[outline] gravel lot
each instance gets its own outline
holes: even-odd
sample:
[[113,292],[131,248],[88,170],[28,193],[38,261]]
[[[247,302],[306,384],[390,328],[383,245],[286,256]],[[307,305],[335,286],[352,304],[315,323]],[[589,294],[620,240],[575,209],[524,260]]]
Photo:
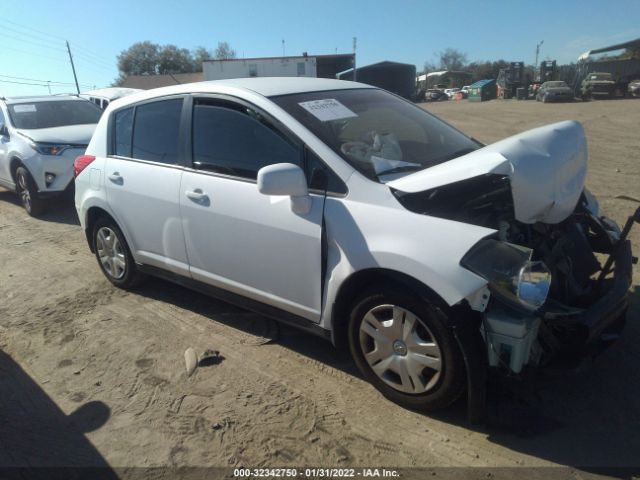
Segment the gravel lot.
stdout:
[[[152,279],[134,294],[117,290],[105,280],[88,248],[70,200],[62,201],[42,219],[29,218],[9,191],[0,191],[0,466],[50,465],[137,466],[333,466],[510,467],[562,465],[581,467],[581,476],[599,467],[639,465],[640,452],[640,349],[640,267],[635,267],[631,318],[622,341],[602,355],[589,370],[574,376],[537,380],[536,389],[491,387],[489,425],[472,427],[466,425],[464,401],[442,414],[425,416],[402,409],[387,401],[359,377],[345,352],[339,352],[316,338],[163,281]],[[640,197],[640,101],[628,100],[546,105],[512,100],[481,103],[447,102],[423,106],[486,143],[551,122],[574,118],[585,124],[591,153],[588,186],[599,198],[605,213],[622,223],[636,204],[615,198],[618,194]],[[199,352],[209,349],[219,350],[223,358],[218,364],[199,368],[191,378],[185,375],[183,354],[189,345]],[[636,256],[640,251],[640,228],[636,226],[632,239]]]

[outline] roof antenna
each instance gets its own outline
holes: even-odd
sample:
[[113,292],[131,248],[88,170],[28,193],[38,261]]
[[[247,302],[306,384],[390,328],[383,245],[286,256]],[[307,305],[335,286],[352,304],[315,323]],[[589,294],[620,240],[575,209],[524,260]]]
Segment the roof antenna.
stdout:
[[283,57],[285,57],[285,41],[286,40],[282,39],[282,47]]

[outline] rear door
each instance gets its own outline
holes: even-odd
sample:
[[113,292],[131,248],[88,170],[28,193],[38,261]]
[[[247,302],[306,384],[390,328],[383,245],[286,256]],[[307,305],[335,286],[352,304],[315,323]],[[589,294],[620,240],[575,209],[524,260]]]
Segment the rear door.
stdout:
[[184,171],[180,199],[191,276],[195,279],[315,321],[319,321],[321,306],[321,236],[325,192],[312,194],[312,208],[308,214],[298,215],[291,210],[289,197],[259,194],[256,182],[257,172],[263,166],[285,162],[303,166],[304,148],[299,141],[286,133],[264,114],[249,106],[228,100],[195,97],[192,116],[192,136],[193,167]]
[[119,224],[127,235],[136,261],[185,275],[189,275],[184,238],[182,231],[179,200],[180,184],[183,171],[181,127],[184,97],[168,97],[147,102],[115,112],[112,118],[112,151],[106,162],[105,181],[108,202]]

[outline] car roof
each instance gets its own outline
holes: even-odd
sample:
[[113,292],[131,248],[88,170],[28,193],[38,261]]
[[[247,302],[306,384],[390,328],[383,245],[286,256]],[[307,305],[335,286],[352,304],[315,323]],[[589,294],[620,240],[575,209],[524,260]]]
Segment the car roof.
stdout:
[[306,77],[255,77],[253,78],[243,78],[198,82],[158,88],[137,93],[121,98],[117,101],[120,106],[139,101],[167,95],[190,93],[223,93],[232,90],[239,91],[254,92],[265,97],[312,92],[351,89],[376,88],[369,85],[356,82],[330,79]]
[[53,95],[31,96],[24,96],[8,97],[3,99],[7,105],[25,103],[33,103],[55,101],[88,101],[83,98],[79,98],[78,96],[69,94],[70,95]]
[[83,92],[79,95],[84,97],[89,96],[98,97],[110,99],[116,99],[130,94],[137,93],[143,91],[143,90],[135,88],[115,87],[107,87]]

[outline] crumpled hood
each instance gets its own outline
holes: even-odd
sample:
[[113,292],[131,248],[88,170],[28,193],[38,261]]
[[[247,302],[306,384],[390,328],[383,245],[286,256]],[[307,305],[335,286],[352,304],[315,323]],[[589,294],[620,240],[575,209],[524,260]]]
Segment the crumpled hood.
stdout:
[[586,177],[588,156],[586,138],[581,124],[575,121],[564,121],[524,132],[487,146],[463,156],[433,167],[406,176],[387,183],[390,187],[403,192],[414,193],[487,174],[508,175],[510,179],[516,219],[524,223],[543,222],[553,224],[561,222],[573,212],[583,190]]
[[36,142],[81,145],[88,145],[97,124],[84,124],[80,125],[75,125],[37,129],[19,129],[20,133],[25,136]]

